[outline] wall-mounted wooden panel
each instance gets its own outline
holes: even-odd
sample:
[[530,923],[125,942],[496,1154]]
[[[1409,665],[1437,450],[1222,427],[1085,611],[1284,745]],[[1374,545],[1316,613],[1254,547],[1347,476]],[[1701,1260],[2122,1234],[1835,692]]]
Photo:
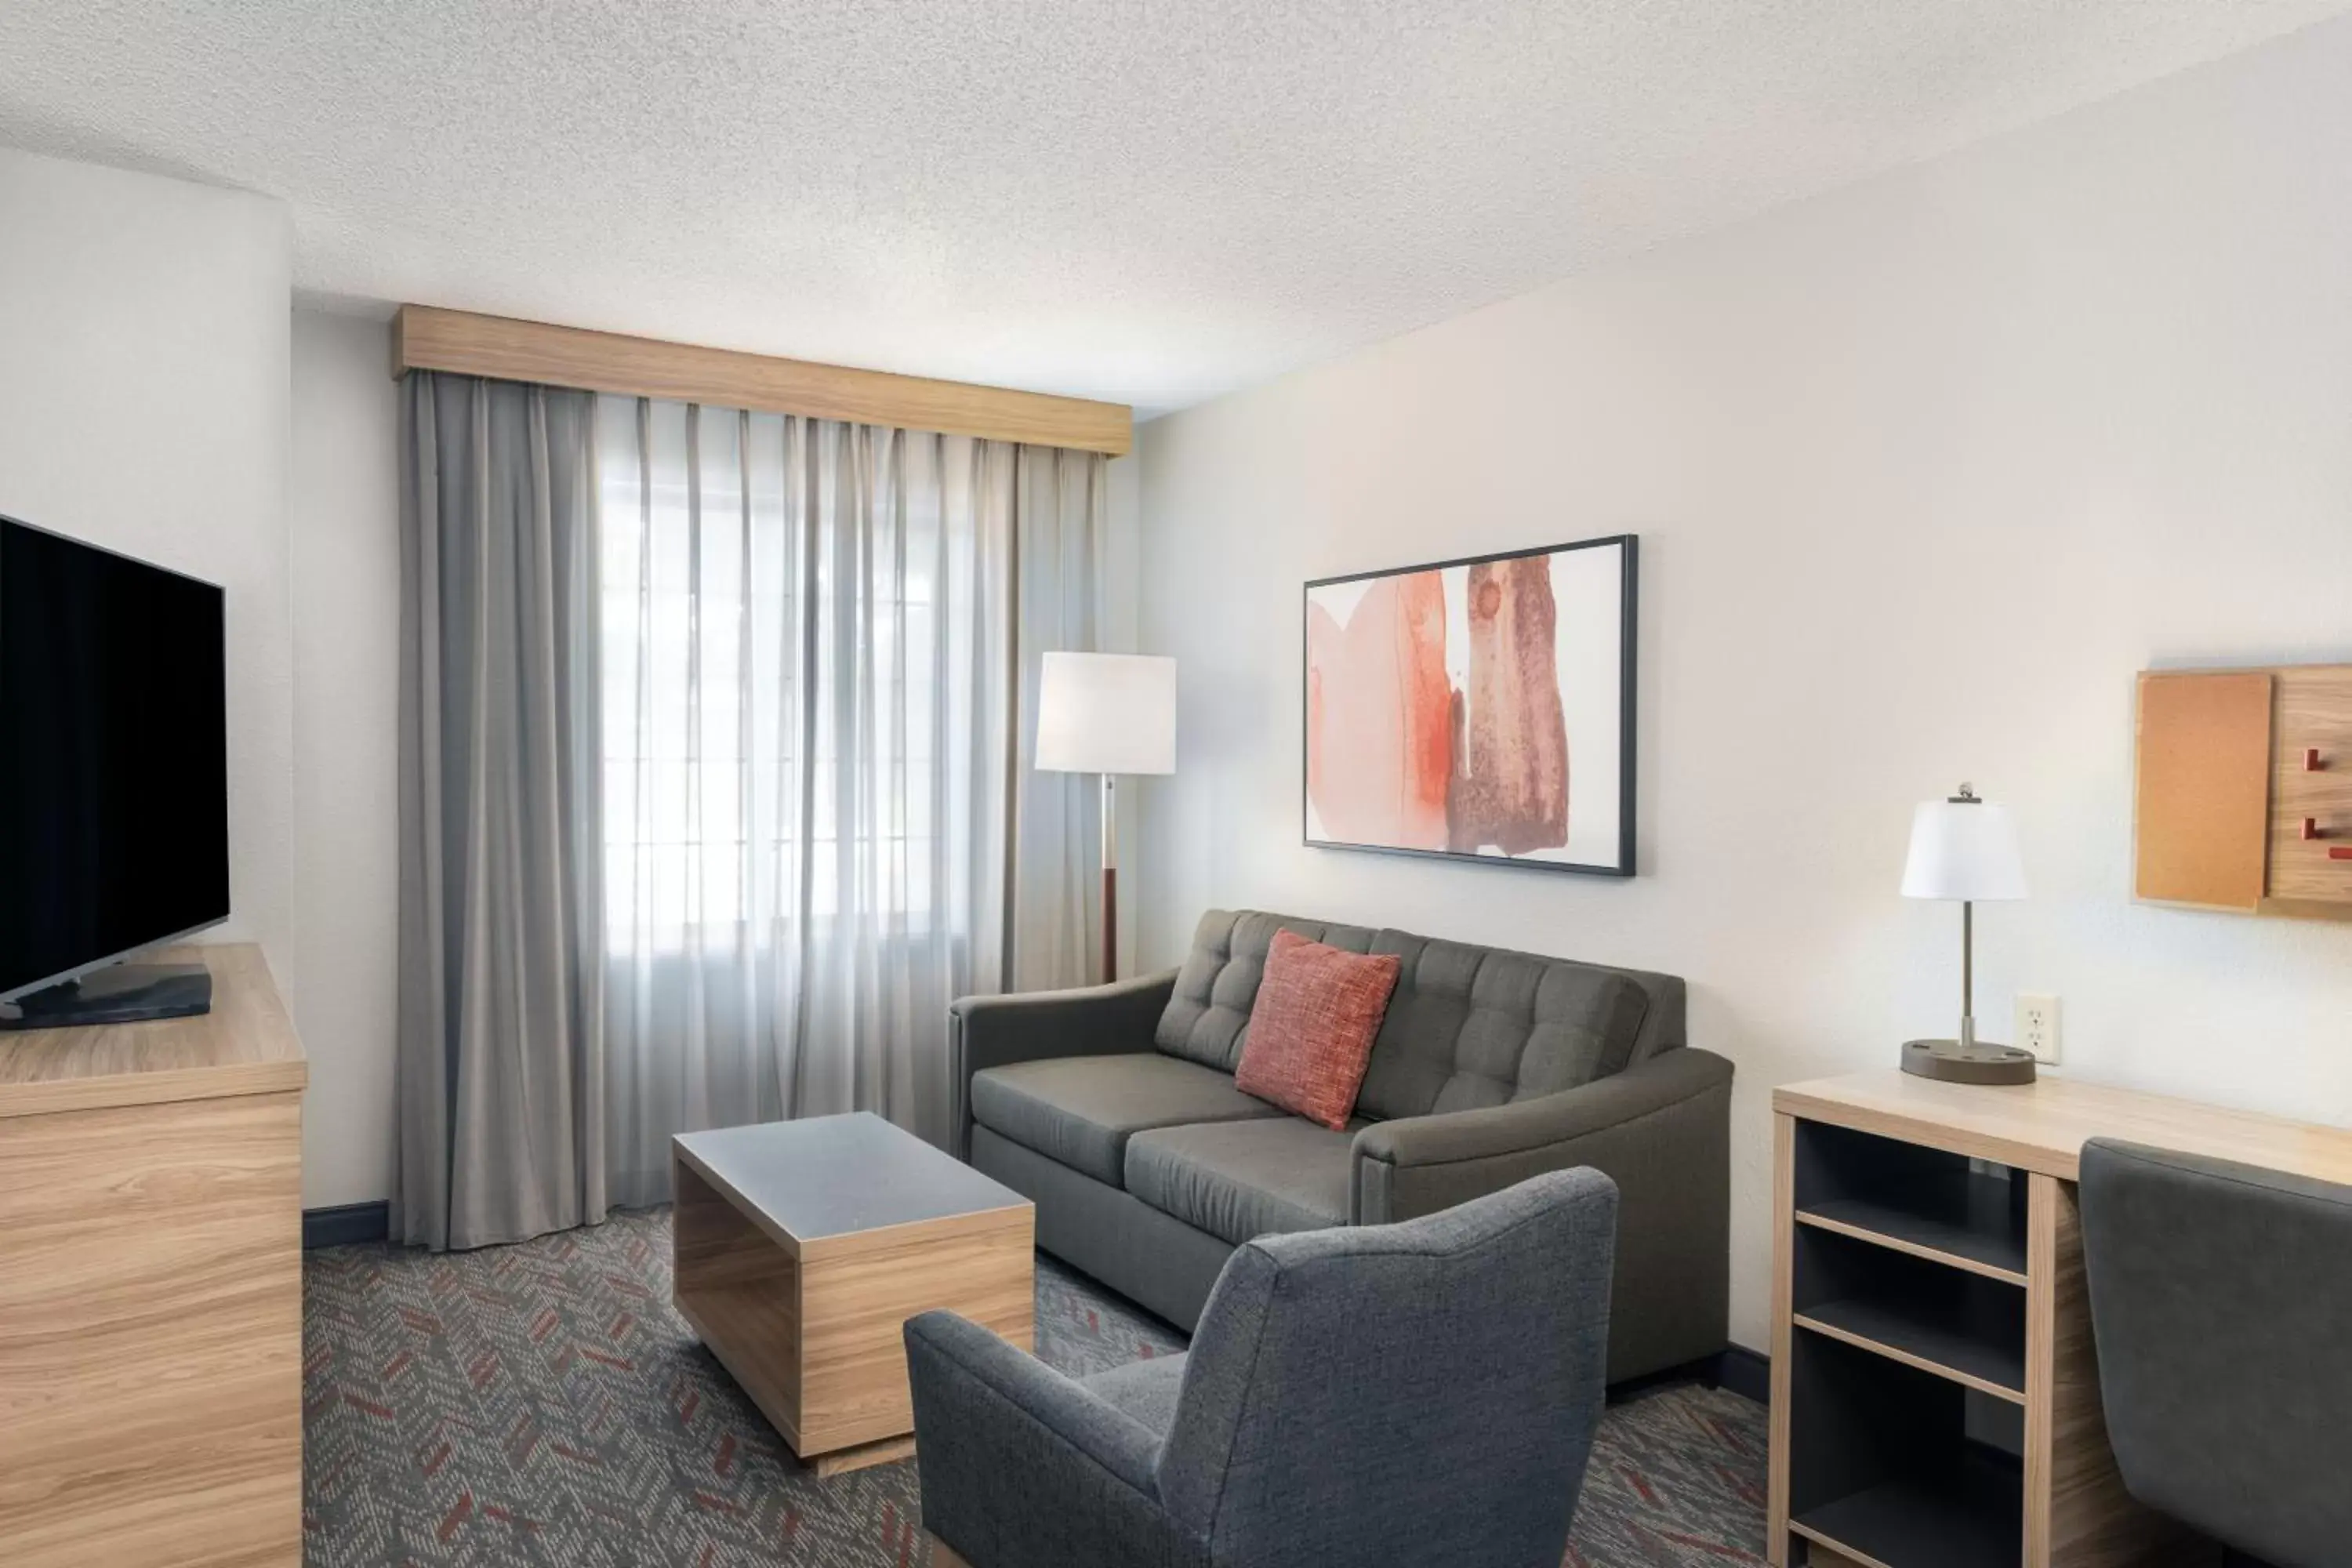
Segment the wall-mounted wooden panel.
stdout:
[[2315,666],[2276,670],[2268,896],[2273,900],[2303,904],[2352,904],[2352,667]]
[[2136,787],[2136,895],[2139,899],[2254,911],[2264,895],[2272,766],[2273,673],[2266,671],[2146,672],[2139,677]]

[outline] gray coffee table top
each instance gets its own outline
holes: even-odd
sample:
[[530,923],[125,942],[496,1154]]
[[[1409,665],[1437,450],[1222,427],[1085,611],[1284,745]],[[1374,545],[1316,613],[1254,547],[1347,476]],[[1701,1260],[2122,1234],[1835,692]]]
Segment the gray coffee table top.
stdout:
[[859,1112],[678,1134],[672,1140],[677,1155],[789,1247],[887,1228],[1030,1207],[1029,1200],[875,1114]]

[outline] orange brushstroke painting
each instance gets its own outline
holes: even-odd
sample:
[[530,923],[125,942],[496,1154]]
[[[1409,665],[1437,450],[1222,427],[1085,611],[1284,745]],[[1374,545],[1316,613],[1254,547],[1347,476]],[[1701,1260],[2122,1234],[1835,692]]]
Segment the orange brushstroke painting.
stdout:
[[[1548,555],[1532,555],[1447,569],[1406,573],[1371,580],[1342,620],[1310,594],[1307,609],[1307,784],[1321,835],[1336,842],[1390,847],[1515,854],[1565,846],[1569,828],[1569,749],[1556,659],[1558,616]],[[1458,639],[1468,674],[1458,690],[1447,670],[1448,637]],[[1467,624],[1449,625],[1447,573],[1462,575],[1458,614]]]
[[1446,811],[1453,761],[1452,692],[1444,665],[1446,609],[1439,574],[1427,572],[1381,579],[1367,588],[1343,626],[1323,605],[1310,602],[1307,611],[1307,788],[1326,833],[1342,841],[1442,850],[1449,841]]

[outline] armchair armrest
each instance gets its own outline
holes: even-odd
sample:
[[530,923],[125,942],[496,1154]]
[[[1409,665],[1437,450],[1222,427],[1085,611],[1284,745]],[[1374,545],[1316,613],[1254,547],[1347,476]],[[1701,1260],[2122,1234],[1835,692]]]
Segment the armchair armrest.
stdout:
[[1639,1375],[1719,1352],[1727,1342],[1730,1062],[1707,1051],[1679,1047],[1578,1089],[1499,1106],[1391,1121],[1366,1127],[1355,1136],[1351,1205],[1356,1224],[1389,1223],[1433,1213],[1547,1171],[1588,1165],[1616,1181],[1621,1196],[1612,1302],[1611,1381]]
[[1170,971],[1097,986],[960,998],[950,1005],[950,1074],[955,1099],[956,1154],[968,1158],[970,1137],[970,1080],[974,1073],[994,1066],[1057,1058],[1151,1050],[1156,1026],[1171,998],[1177,972]]
[[914,1412],[924,1527],[978,1568],[1092,1568],[1113,1562],[1162,1568],[1191,1568],[1206,1561],[1168,1519],[1157,1496],[1158,1434],[988,1331],[950,1312],[932,1311],[909,1320],[903,1327]]

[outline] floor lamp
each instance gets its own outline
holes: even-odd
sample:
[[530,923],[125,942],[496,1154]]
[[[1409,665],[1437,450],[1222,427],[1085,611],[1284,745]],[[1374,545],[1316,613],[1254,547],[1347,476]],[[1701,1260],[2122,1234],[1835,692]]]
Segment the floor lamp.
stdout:
[[1175,744],[1175,660],[1161,657],[1048,651],[1044,655],[1034,766],[1040,771],[1101,774],[1102,977],[1106,983],[1117,975],[1117,826],[1115,780],[1118,774],[1165,774],[1173,773]]

